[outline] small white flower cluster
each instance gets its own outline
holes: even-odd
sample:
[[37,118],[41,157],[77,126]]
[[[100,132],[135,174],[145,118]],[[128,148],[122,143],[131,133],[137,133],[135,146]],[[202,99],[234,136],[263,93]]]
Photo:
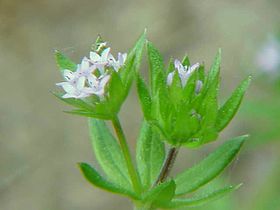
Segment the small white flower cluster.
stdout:
[[269,37],[269,38],[264,45],[260,50],[257,55],[256,58],[256,63],[259,68],[264,72],[269,74],[269,73],[273,74],[279,72],[280,66],[280,41],[278,40],[274,37]]
[[[110,74],[106,71],[106,67],[111,67],[117,72],[119,71],[120,67],[124,65],[127,55],[126,53],[122,54],[123,53],[118,53],[118,60],[116,60],[110,52],[110,48],[105,48],[100,55],[96,52],[90,52],[89,58],[85,57],[82,60],[81,64],[78,64],[76,71],[71,71],[67,69],[63,70],[63,75],[66,81],[65,82],[57,83],[57,85],[63,88],[66,93],[63,96],[63,98],[84,98],[93,95],[93,94],[103,98],[105,94],[105,87],[108,82],[110,78]],[[99,71],[97,75],[96,71]],[[106,43],[103,44],[106,45]]]
[[[176,59],[174,62],[175,70],[175,71],[169,73],[167,77],[167,85],[171,86],[175,72],[176,71],[178,71],[178,74],[180,78],[182,87],[184,88],[186,85],[189,78],[192,74],[193,72],[199,68],[200,64],[198,63],[195,64],[190,66],[183,66],[183,65],[180,61]],[[197,92],[198,94],[202,87],[202,81],[198,80],[196,84],[196,94]]]

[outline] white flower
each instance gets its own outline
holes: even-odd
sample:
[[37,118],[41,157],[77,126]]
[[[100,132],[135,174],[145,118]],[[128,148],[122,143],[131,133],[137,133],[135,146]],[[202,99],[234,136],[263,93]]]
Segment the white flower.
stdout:
[[57,85],[62,87],[66,93],[66,94],[63,95],[63,98],[81,98],[88,97],[89,95],[89,93],[85,92],[85,82],[86,78],[84,76],[77,78],[73,77],[74,74],[70,73],[70,71],[68,70],[63,71],[66,72],[67,76],[64,78],[69,78],[69,80],[65,82],[57,83]]
[[127,57],[127,53],[118,53],[118,60],[114,60],[116,59],[111,55],[110,54],[109,61],[109,65],[113,67],[116,72],[118,72],[120,68],[124,65],[125,62]]
[[81,64],[79,64],[77,65],[77,69],[75,73],[76,77],[78,77],[85,76],[86,78],[90,76],[94,72],[97,67],[94,65],[92,65],[87,57],[84,57],[82,60]]
[[100,55],[96,52],[91,51],[90,54],[90,58],[89,62],[90,62],[98,68],[101,74],[104,74],[105,73],[104,69],[107,64],[108,66],[109,61],[108,61],[110,56],[111,56],[110,52],[110,48],[107,48],[102,51],[101,55]]
[[[98,68],[101,74],[103,74],[105,73],[104,68],[107,66],[112,66],[117,73],[121,66],[123,66],[127,57],[127,54],[125,53],[118,53],[118,60],[116,60],[112,54],[110,52],[110,48],[107,48],[102,51],[101,55],[100,55],[96,52],[90,52],[90,58],[89,62],[96,66],[96,68]],[[103,46],[105,46],[104,44]]]
[[75,72],[65,69],[63,72],[64,79],[66,80],[65,82],[57,83],[57,86],[59,86],[63,88],[66,93],[63,97],[64,98],[84,98],[94,94],[100,97],[103,97],[105,93],[105,86],[109,80],[110,76],[108,75],[102,75],[98,78],[92,73],[96,70],[96,66],[89,63],[88,59],[85,56],[82,60],[81,64],[78,64]]
[[[62,72],[65,79],[65,82],[58,83],[57,85],[63,88],[66,93],[63,96],[63,98],[84,98],[94,94],[98,96],[100,99],[104,98],[105,92],[105,87],[109,80],[110,76],[105,68],[108,67],[113,67],[116,72],[118,72],[120,67],[124,65],[127,55],[125,52],[124,54],[120,53],[118,55],[118,60],[116,60],[110,52],[110,48],[105,48],[100,55],[96,52],[90,52],[89,58],[85,57],[82,59],[81,63],[77,65],[77,69],[74,72],[66,69]],[[100,75],[96,76],[95,72],[98,68]],[[106,46],[106,43],[102,43],[99,48]]]
[[172,83],[175,72],[177,70],[181,81],[182,87],[186,87],[185,86],[187,83],[187,81],[193,72],[199,67],[199,63],[197,63],[191,66],[183,66],[181,62],[180,61],[176,59],[174,62],[175,69],[176,70],[168,74],[167,79],[167,84],[170,86]]
[[105,87],[108,82],[110,78],[110,75],[103,75],[98,78],[96,76],[92,75],[92,76],[88,78],[89,89],[88,87],[85,91],[91,94],[94,94],[100,97],[103,97],[105,94]]
[[259,52],[256,58],[256,63],[259,67],[262,70],[267,73],[276,73],[280,68],[280,43],[276,38],[272,37],[271,36],[267,42]]

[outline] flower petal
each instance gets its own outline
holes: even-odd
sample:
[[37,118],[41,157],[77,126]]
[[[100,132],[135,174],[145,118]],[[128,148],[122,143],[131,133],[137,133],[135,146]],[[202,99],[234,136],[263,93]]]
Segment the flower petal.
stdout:
[[197,69],[200,65],[201,64],[197,63],[193,65],[188,68],[188,70],[190,73],[190,74]]
[[90,55],[90,60],[92,60],[95,64],[95,62],[99,62],[101,58],[100,55],[95,52],[92,52],[91,50]]
[[110,75],[107,75],[103,77],[100,81],[100,88],[102,88],[103,89],[109,80],[110,79]]
[[71,71],[66,69],[66,70],[63,71],[63,75],[66,81],[70,81],[74,79],[75,78],[75,74]]
[[82,60],[81,65],[81,69],[82,71],[89,68],[89,61],[87,57],[84,57]]
[[73,94],[76,92],[76,88],[71,84],[67,82],[66,82],[60,86],[64,89],[64,90],[66,93]]
[[77,90],[82,90],[85,86],[85,82],[86,78],[83,76],[81,77],[77,80]]
[[63,95],[62,98],[76,98],[76,96],[72,94],[67,93]]
[[172,83],[175,71],[174,73],[174,71],[170,73],[169,73],[167,77],[167,85],[169,85],[169,87]]

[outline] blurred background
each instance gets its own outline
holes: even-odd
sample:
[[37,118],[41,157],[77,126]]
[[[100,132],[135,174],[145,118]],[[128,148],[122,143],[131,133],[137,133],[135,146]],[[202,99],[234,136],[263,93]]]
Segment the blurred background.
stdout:
[[[280,115],[280,35],[280,0],[231,1],[151,0],[147,1],[87,0],[76,1],[72,0],[0,0],[0,98],[0,210],[86,210],[101,209],[108,210],[115,209],[126,210],[131,209],[131,204],[127,200],[100,190],[89,185],[78,170],[76,162],[85,161],[95,164],[89,140],[86,118],[64,114],[68,107],[55,98],[49,91],[56,89],[54,84],[62,79],[54,60],[53,49],[59,49],[78,63],[83,56],[88,54],[90,47],[99,33],[108,41],[114,53],[127,51],[133,44],[144,28],[148,28],[148,37],[160,50],[167,61],[170,56],[182,58],[187,51],[193,63],[204,61],[208,69],[217,50],[220,46],[223,52],[222,71],[221,104],[237,84],[248,74],[253,74],[253,82],[237,115],[230,125],[220,136],[219,141],[195,150],[181,149],[173,174],[197,162],[228,138],[248,133],[252,135],[238,157],[222,176],[210,186],[222,186],[228,183],[244,183],[241,188],[230,196],[208,205],[206,210],[280,210],[280,165],[279,161]],[[139,107],[136,93],[134,88],[122,110],[121,117],[133,151],[142,116]],[[147,71],[144,63],[142,71]]]

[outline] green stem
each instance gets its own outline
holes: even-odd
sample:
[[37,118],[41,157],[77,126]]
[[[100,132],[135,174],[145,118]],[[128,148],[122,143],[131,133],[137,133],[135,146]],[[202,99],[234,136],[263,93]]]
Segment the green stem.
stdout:
[[177,155],[179,151],[179,147],[171,147],[169,151],[164,163],[162,167],[159,175],[155,183],[154,182],[154,187],[159,184],[165,181],[165,180],[168,176],[173,166],[176,159]]
[[133,164],[131,156],[127,142],[122,128],[119,120],[117,116],[116,117],[112,119],[112,123],[118,138],[120,145],[121,148],[124,155],[125,160],[127,165],[128,170],[132,183],[134,189],[136,193],[140,194],[141,192],[141,188],[140,179],[138,174]]

